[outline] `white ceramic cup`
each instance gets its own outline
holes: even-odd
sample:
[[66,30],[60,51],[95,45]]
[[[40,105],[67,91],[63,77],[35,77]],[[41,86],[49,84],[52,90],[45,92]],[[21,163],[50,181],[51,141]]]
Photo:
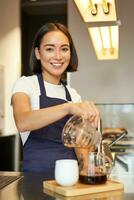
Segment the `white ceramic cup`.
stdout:
[[57,160],[55,164],[55,179],[57,183],[63,186],[71,186],[77,183],[77,182],[79,178],[79,169],[77,160],[69,159],[60,159],[62,160]]

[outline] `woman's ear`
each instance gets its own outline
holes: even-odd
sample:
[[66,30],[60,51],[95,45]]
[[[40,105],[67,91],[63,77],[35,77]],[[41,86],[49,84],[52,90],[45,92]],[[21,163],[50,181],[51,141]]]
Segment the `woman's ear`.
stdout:
[[35,50],[35,55],[37,60],[40,60],[40,55],[38,47],[36,47]]

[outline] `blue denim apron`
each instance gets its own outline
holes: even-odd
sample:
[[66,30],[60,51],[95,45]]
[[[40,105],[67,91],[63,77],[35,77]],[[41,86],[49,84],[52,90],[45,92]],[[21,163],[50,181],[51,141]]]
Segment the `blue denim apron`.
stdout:
[[[61,136],[62,130],[70,115],[67,116],[45,127],[32,131],[31,132],[24,146],[23,151],[23,171],[26,172],[42,172],[49,173],[53,178],[54,174],[55,161],[59,159],[77,159],[73,148],[68,148],[63,145],[61,140]],[[63,84],[65,89],[67,101],[58,98],[54,98],[46,96],[46,92],[42,74],[37,75],[40,88],[41,95],[40,96],[40,108],[46,108],[52,106],[58,105],[64,103],[68,101],[71,101],[71,97],[65,85]]]

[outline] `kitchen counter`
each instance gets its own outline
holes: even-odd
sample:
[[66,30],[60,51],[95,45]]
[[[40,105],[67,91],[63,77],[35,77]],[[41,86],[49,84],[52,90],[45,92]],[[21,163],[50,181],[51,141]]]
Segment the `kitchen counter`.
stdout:
[[[119,175],[121,176],[116,176],[112,175],[112,178],[114,178],[114,180],[118,180],[124,183],[124,191],[120,191],[120,190],[109,192],[94,194],[72,197],[65,197],[49,191],[45,191],[43,188],[43,181],[49,179],[49,176],[41,173],[24,173],[22,178],[5,187],[4,189],[0,190],[0,200],[55,200],[53,199],[60,200],[116,200],[133,200],[134,198],[134,175],[122,174]],[[4,173],[14,175],[19,173],[13,172],[9,172],[11,173]]]

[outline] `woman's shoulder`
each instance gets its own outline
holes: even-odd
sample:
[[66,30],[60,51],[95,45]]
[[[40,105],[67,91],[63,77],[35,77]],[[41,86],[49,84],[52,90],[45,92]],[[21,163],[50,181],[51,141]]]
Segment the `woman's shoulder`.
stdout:
[[73,102],[81,102],[81,98],[80,94],[76,91],[77,90],[73,88],[67,85],[68,86],[66,86],[71,96]]
[[32,87],[32,86],[37,84],[37,76],[36,75],[33,75],[29,76],[22,76],[17,80],[16,81],[14,85],[17,86],[26,87],[24,86],[28,87]]
[[38,84],[37,77],[36,75],[33,75],[29,76],[22,76],[17,80],[16,81],[13,86],[12,94],[13,93],[20,92],[24,92],[28,94],[32,93],[34,90],[38,90]]
[[36,78],[37,80],[37,76],[36,75],[26,76],[22,75],[24,76],[22,76],[15,82],[23,82],[27,81],[28,82],[33,82]]

